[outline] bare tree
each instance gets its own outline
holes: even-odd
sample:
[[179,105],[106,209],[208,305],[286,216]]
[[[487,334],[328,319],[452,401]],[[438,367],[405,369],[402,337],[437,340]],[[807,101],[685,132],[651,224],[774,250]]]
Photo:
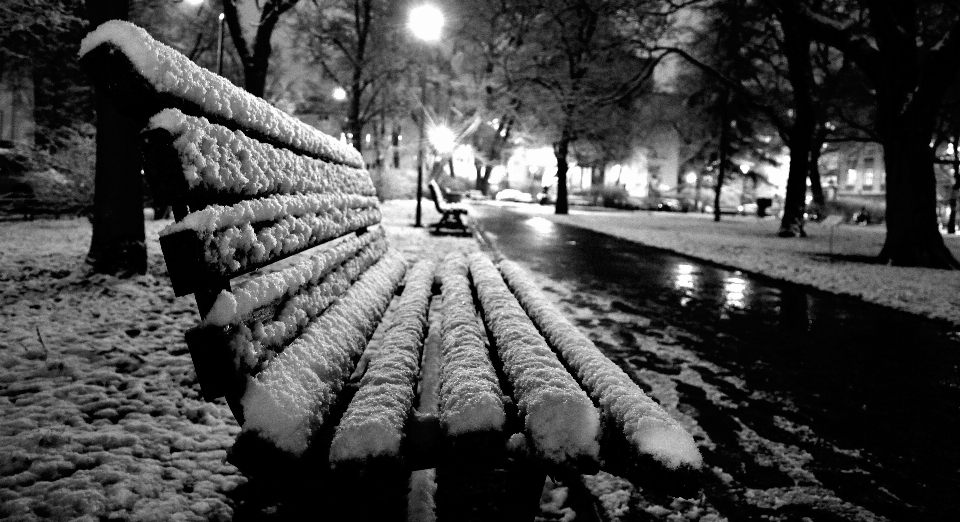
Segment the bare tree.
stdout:
[[936,211],[936,180],[930,143],[941,103],[960,70],[960,8],[954,2],[909,0],[890,2],[879,0],[847,0],[821,5],[809,1],[769,0],[779,9],[795,20],[815,39],[833,46],[860,69],[869,80],[873,89],[877,112],[875,131],[883,145],[887,179],[886,206],[887,237],[879,256],[881,261],[898,266],[917,266],[958,270],[960,264],[947,249],[939,232]]
[[633,96],[652,76],[655,68],[666,53],[652,51],[651,43],[665,36],[673,27],[668,16],[676,7],[671,2],[614,0],[559,0],[561,1],[525,3],[520,7],[532,16],[532,22],[516,62],[509,72],[529,101],[522,104],[532,112],[535,108],[537,121],[551,139],[557,161],[557,190],[556,214],[568,213],[567,186],[568,157],[571,152],[571,145],[597,124],[597,116],[618,107],[628,107]]
[[311,9],[304,11],[298,19],[297,28],[305,43],[310,62],[319,66],[324,75],[347,91],[346,132],[352,136],[352,143],[357,150],[363,150],[365,128],[392,112],[398,112],[398,101],[403,98],[398,92],[398,81],[405,70],[409,68],[410,62],[398,44],[399,38],[396,20],[398,15],[392,3],[386,0],[312,0]]
[[255,28],[249,40],[244,28],[245,24],[241,17],[238,0],[223,0],[224,15],[234,46],[242,64],[244,73],[244,86],[247,91],[258,97],[264,97],[269,62],[272,52],[271,38],[282,15],[294,7],[300,0],[269,0],[257,1],[251,11],[256,12],[257,20],[251,25]]

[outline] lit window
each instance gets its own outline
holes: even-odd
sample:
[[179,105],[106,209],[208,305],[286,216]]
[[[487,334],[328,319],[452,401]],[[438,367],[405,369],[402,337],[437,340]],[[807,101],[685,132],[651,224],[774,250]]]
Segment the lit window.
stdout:
[[850,168],[852,169],[848,169],[847,174],[847,183],[846,181],[847,186],[851,186],[855,185],[857,176],[857,172],[856,169]]
[[863,183],[864,187],[871,187],[874,185],[875,175],[875,160],[872,156],[864,159],[864,178]]

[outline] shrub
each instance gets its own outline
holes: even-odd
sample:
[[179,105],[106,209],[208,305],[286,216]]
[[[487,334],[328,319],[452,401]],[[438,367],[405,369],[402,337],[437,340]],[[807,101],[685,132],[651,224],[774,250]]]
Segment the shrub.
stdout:
[[[66,214],[73,213],[80,214],[87,213],[92,209],[95,181],[95,140],[91,133],[77,132],[70,132],[55,150],[17,148],[4,154],[3,161],[3,183],[7,187],[0,190],[9,194],[15,201],[13,211],[27,215],[34,215],[39,213]],[[13,186],[17,190],[9,190]]]

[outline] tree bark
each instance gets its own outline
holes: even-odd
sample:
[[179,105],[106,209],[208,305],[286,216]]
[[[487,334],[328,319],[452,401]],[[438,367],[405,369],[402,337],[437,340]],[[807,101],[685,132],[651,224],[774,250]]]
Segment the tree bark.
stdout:
[[826,138],[826,134],[818,129],[811,147],[809,173],[810,188],[813,202],[819,211],[824,209],[826,205],[822,182],[819,169],[819,163],[821,155],[822,147]]
[[251,49],[244,37],[237,6],[237,0],[224,0],[223,5],[225,20],[230,31],[232,41],[242,63],[244,72],[244,89],[258,97],[264,97],[269,61],[272,52],[271,37],[281,15],[293,7],[299,0],[268,0],[264,2],[261,8],[260,16]]
[[783,215],[778,233],[778,237],[805,237],[804,225],[806,206],[807,179],[811,171],[814,141],[817,128],[817,111],[813,99],[814,79],[810,52],[811,38],[804,28],[788,17],[781,16],[781,26],[784,33],[783,50],[788,62],[788,74],[793,94],[794,121],[787,132],[787,143],[790,149],[790,161]]
[[714,207],[714,221],[718,223],[721,219],[721,213],[720,209],[722,189],[726,172],[728,157],[728,151],[730,144],[730,130],[731,120],[729,116],[729,93],[725,93],[722,107],[721,108],[721,131],[719,149],[719,158],[718,173],[715,184]]
[[928,143],[933,130],[933,120],[910,111],[901,111],[890,104],[880,104],[881,130],[886,171],[886,240],[879,256],[880,261],[896,266],[915,266],[946,269],[960,269],[960,264],[945,245],[939,230],[936,211],[936,179]]
[[557,162],[557,198],[555,206],[555,214],[569,214],[567,191],[567,178],[568,166],[567,157],[569,150],[569,145],[571,140],[568,130],[562,131],[560,139],[554,144],[554,149]]
[[[95,100],[97,119],[94,209],[92,220],[92,238],[87,260],[96,272],[121,275],[146,274],[147,262],[143,209],[143,186],[139,145],[139,133],[143,125],[122,115],[109,98],[105,90],[95,87]],[[92,27],[112,19],[127,19],[129,6],[127,0],[87,0],[87,15]]]

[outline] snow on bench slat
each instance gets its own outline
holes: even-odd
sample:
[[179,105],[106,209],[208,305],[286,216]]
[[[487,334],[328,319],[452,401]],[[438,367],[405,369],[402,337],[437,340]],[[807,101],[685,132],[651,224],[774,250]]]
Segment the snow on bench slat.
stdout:
[[702,465],[702,458],[691,435],[658,404],[647,396],[623,370],[610,360],[585,336],[553,307],[536,286],[516,263],[504,260],[498,265],[505,280],[535,324],[562,356],[606,415],[626,436],[628,441],[639,454],[649,455],[667,467],[675,469],[682,465],[698,468]]
[[264,100],[253,95],[234,85],[228,80],[198,66],[181,53],[155,40],[143,29],[125,21],[112,20],[104,23],[86,36],[81,43],[79,54],[81,58],[99,45],[107,42],[120,49],[139,73],[159,92],[173,95],[199,107],[202,111],[239,124],[292,147],[331,161],[363,168],[362,158],[357,150],[321,132],[272,106]]
[[477,316],[469,283],[467,262],[463,253],[455,252],[446,256],[439,270],[442,292],[440,387],[439,392],[441,425],[448,435],[456,436],[468,433],[503,430],[506,419],[503,398],[496,373],[484,340],[486,335]]
[[[297,252],[350,232],[380,223],[381,217],[376,198],[348,195],[312,195],[274,196],[253,201],[246,201],[227,207],[214,205],[189,215],[182,221],[166,227],[161,233],[161,237],[190,229],[203,242],[205,263],[218,269],[224,275],[237,272],[267,262],[276,257]],[[246,219],[254,220],[256,227]]]
[[204,118],[185,115],[177,109],[165,109],[150,119],[147,129],[165,129],[174,136],[173,146],[180,157],[184,177],[191,189],[200,189],[214,192],[249,196],[282,193],[286,194],[307,192],[376,194],[368,173],[363,169],[330,163],[265,144],[223,126],[211,123]]
[[599,460],[600,415],[590,399],[566,370],[540,335],[503,281],[498,271],[488,257],[481,253],[475,253],[470,256],[470,269],[483,310],[484,319],[492,332],[506,374],[513,386],[524,425],[538,455],[559,464]]
[[254,321],[230,329],[230,338],[229,343],[238,363],[237,367],[248,373],[253,373],[261,366],[268,363],[276,353],[304,327],[350,288],[351,283],[355,280],[381,257],[387,248],[385,239],[380,239],[363,248],[356,256],[345,261],[342,266],[336,268],[318,284],[308,286],[282,304],[274,317],[270,320]]
[[287,217],[294,217],[325,213],[337,210],[379,208],[377,197],[352,194],[311,194],[275,195],[262,198],[243,201],[232,205],[211,205],[201,210],[188,214],[183,220],[170,224],[159,233],[163,236],[188,230],[201,234],[208,234],[252,222],[275,222]]
[[285,295],[293,296],[303,287],[316,284],[347,259],[372,242],[385,238],[384,230],[380,228],[348,239],[329,249],[311,256],[279,271],[246,280],[231,291],[222,291],[204,319],[204,324],[223,326],[239,323],[241,318],[261,307],[271,303]]
[[313,435],[325,423],[345,380],[387,307],[406,267],[401,255],[391,251],[369,270],[336,302],[316,320],[259,375],[248,378],[246,390],[241,400],[244,416],[243,432],[255,434],[285,452],[298,456],[306,450]]
[[405,288],[378,350],[360,381],[360,387],[339,424],[330,447],[330,460],[332,464],[347,462],[360,462],[370,458],[385,456],[395,457],[399,455],[404,434],[404,428],[413,401],[420,356],[427,325],[427,314],[436,264],[428,259],[416,264],[407,274]]

